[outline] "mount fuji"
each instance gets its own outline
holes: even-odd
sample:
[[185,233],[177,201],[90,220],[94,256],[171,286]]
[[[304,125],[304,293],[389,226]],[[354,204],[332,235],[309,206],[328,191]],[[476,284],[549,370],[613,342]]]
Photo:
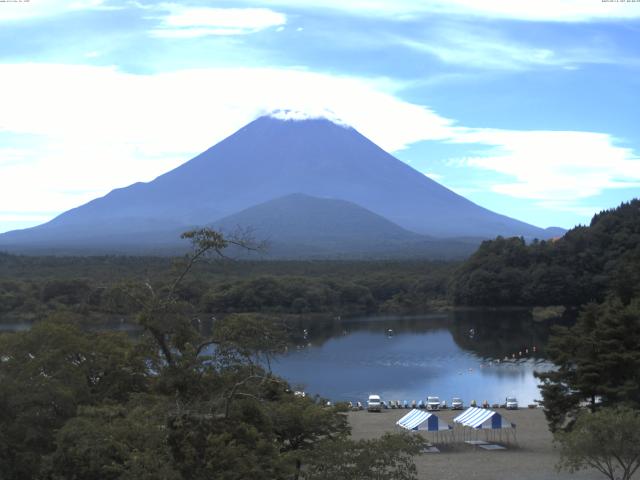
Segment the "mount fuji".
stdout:
[[[234,215],[260,205],[259,214],[240,216],[262,225],[274,241],[278,241],[277,219],[290,213],[278,213],[276,200],[299,193],[297,215],[306,204],[311,219],[323,212],[323,222],[289,222],[286,227],[288,238],[307,239],[303,243],[313,250],[313,241],[326,244],[319,249],[329,256],[342,250],[337,240],[348,224],[355,226],[349,232],[350,242],[361,243],[361,252],[366,253],[372,242],[378,247],[388,240],[388,248],[400,250],[406,245],[424,240],[458,238],[471,239],[477,244],[481,238],[492,238],[498,235],[543,239],[562,234],[559,229],[543,229],[488,210],[447,189],[386,152],[351,127],[325,118],[301,117],[277,114],[258,118],[222,141],[189,161],[147,183],[135,183],[63,213],[45,224],[0,235],[0,249],[7,251],[77,253],[137,252],[156,253],[178,249],[177,232],[202,225],[231,225]],[[325,240],[333,228],[335,234],[329,246]],[[270,219],[275,228],[269,228],[260,218]],[[348,209],[351,218],[343,216]]]

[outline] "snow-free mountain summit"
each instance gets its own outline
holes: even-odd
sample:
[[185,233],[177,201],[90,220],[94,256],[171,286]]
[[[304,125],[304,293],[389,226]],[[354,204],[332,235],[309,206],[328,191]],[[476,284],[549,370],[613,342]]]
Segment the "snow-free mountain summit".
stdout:
[[[461,237],[490,238],[500,235],[545,238],[553,235],[545,230],[493,212],[479,206],[437,183],[386,152],[352,128],[324,118],[287,119],[264,115],[193,159],[147,183],[138,183],[119,189],[64,213],[47,223],[36,227],[0,235],[0,248],[25,251],[30,249],[49,250],[123,251],[135,246],[136,251],[176,245],[176,232],[203,225],[210,225],[243,210],[293,194],[301,194],[317,198],[347,201],[380,217],[413,234],[443,238]],[[313,221],[300,226],[302,236],[313,237]],[[377,233],[368,229],[362,238],[379,235],[380,244],[388,232],[384,229]],[[333,225],[326,217],[322,227],[325,231]],[[342,228],[340,222],[335,222],[335,228]]]

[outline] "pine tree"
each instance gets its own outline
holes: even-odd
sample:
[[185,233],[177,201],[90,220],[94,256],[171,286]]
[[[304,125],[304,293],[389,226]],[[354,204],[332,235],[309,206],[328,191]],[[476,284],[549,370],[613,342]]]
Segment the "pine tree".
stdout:
[[611,298],[601,305],[589,304],[582,311],[577,323],[572,328],[557,328],[550,340],[548,351],[550,360],[557,366],[555,370],[536,374],[542,381],[541,389],[546,416],[552,431],[571,426],[582,406],[587,405],[593,412],[601,406],[626,405],[635,408],[640,407],[640,319],[640,305],[637,301],[625,306],[618,298]]

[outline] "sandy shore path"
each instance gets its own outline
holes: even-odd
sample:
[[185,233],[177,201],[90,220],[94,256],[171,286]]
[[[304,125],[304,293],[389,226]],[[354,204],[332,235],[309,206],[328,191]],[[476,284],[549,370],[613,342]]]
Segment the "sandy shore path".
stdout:
[[[429,453],[420,455],[416,459],[420,479],[465,480],[472,479],[485,480],[533,480],[556,479],[594,480],[606,478],[595,471],[584,471],[574,474],[564,472],[558,473],[555,469],[559,456],[552,443],[552,436],[548,430],[542,409],[525,409],[510,411],[499,409],[504,418],[516,424],[517,445],[503,443],[508,449],[497,451],[487,451],[462,443],[438,444],[441,453]],[[352,435],[353,439],[376,438],[386,432],[398,431],[394,423],[410,410],[392,409],[377,413],[362,411],[349,413],[349,421],[352,427]],[[452,424],[452,418],[460,413],[447,410],[436,412],[440,420]],[[431,439],[431,434],[426,434],[427,438]]]

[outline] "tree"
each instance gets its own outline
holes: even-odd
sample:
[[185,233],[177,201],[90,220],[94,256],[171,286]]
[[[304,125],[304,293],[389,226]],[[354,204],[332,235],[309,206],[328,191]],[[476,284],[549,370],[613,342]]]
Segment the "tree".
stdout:
[[46,477],[61,480],[182,480],[180,474],[174,467],[167,443],[166,415],[169,407],[167,399],[147,394],[134,396],[129,402],[121,404],[107,404],[94,407],[81,407],[77,416],[69,420],[56,435],[56,450],[51,456],[45,469]]
[[[348,431],[345,417],[338,409],[326,407],[323,402],[296,398],[284,380],[275,377],[269,369],[271,356],[282,351],[287,343],[287,332],[282,323],[259,315],[232,315],[215,322],[211,334],[205,335],[191,321],[189,309],[177,297],[176,292],[196,262],[210,252],[219,255],[231,243],[215,231],[204,229],[182,235],[193,241],[194,249],[179,268],[174,281],[167,286],[152,287],[150,282],[131,294],[141,305],[140,321],[161,354],[153,368],[157,373],[157,393],[175,399],[176,406],[168,412],[167,422],[168,434],[167,442],[175,468],[184,478],[269,479],[286,478],[291,471],[300,471],[300,458],[292,452],[313,448],[319,441],[344,434]],[[266,282],[269,289],[276,283]]]
[[124,334],[110,333],[87,333],[68,323],[44,322],[34,326],[31,331],[15,333],[0,337],[0,385],[0,445],[0,478],[29,479],[36,477],[43,458],[55,449],[55,433],[70,419],[76,416],[79,407],[109,401],[117,402],[126,401],[131,394],[146,391],[148,387],[148,373],[144,354]]
[[385,480],[389,479],[400,480],[417,480],[417,470],[412,458],[418,454],[425,444],[423,437],[407,433],[401,434],[386,434],[378,439],[353,441],[345,438],[324,440],[313,450],[309,452],[302,475],[303,480]]
[[636,408],[640,408],[640,351],[637,346],[640,342],[640,309],[637,301],[624,306],[617,298],[611,298],[601,305],[589,304],[583,309],[576,324],[570,328],[556,328],[549,342],[548,351],[550,360],[556,365],[556,369],[536,374],[542,381],[541,390],[546,416],[552,431],[562,428],[570,428],[580,410],[581,405],[586,403],[592,412],[601,406],[627,405]]
[[574,472],[587,468],[594,468],[611,480],[629,480],[640,466],[640,412],[627,408],[604,408],[596,412],[583,411],[578,417],[571,431],[557,433],[555,437],[560,446],[561,459],[558,468]]

